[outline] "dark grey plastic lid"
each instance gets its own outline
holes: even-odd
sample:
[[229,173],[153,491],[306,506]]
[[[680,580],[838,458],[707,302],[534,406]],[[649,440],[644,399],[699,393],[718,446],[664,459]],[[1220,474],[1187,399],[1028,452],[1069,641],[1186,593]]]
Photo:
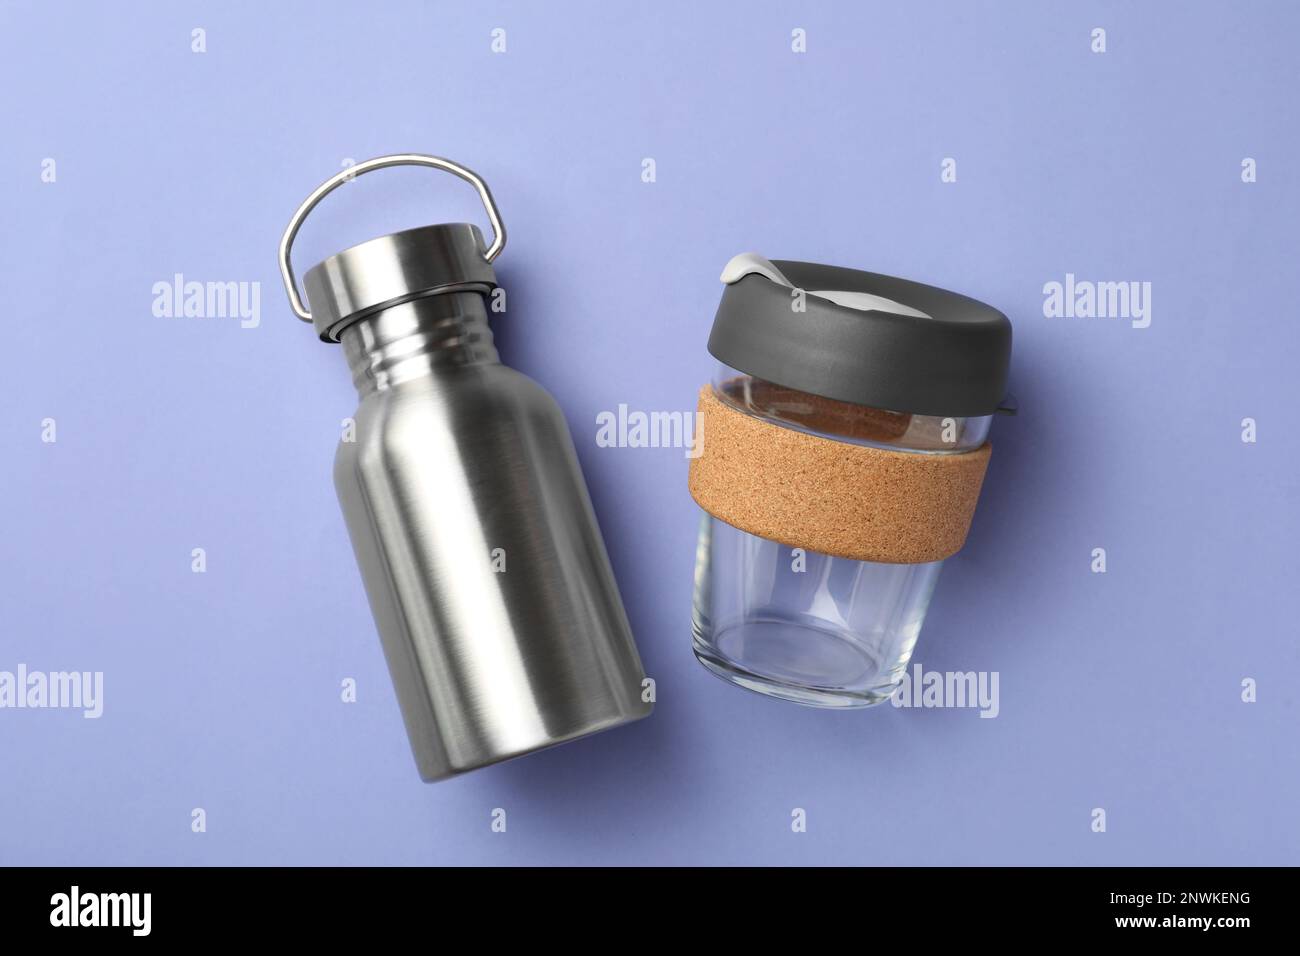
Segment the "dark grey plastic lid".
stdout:
[[[972,417],[993,414],[1004,398],[1013,331],[1005,315],[984,303],[947,290],[886,275],[807,262],[774,260],[774,264],[796,289],[804,290],[803,311],[796,311],[791,288],[759,273],[746,274],[726,285],[708,343],[709,352],[720,361],[752,376],[827,398],[884,409],[922,415]],[[849,307],[814,292],[862,293],[882,298],[922,315]]]

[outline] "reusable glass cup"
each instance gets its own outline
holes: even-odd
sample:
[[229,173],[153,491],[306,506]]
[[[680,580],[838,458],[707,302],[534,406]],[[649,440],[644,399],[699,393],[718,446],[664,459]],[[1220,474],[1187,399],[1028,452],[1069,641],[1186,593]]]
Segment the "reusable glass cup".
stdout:
[[[699,662],[727,681],[771,696],[816,706],[861,708],[892,695],[908,666],[946,554],[961,545],[988,454],[986,441],[994,411],[1011,409],[1001,401],[1010,344],[1010,323],[993,309],[952,293],[866,272],[738,256],[722,275],[728,286],[709,345],[721,362],[701,399],[703,432],[691,490],[704,509],[700,524],[693,605],[693,645]],[[947,521],[931,527],[934,512],[947,512]],[[862,479],[881,474],[881,488]],[[862,401],[871,394],[887,401]]]

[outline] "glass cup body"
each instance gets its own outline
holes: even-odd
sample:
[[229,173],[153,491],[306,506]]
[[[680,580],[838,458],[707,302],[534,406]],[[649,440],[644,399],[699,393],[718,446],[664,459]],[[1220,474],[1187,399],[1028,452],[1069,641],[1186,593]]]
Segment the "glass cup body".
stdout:
[[[693,640],[696,656],[709,670],[732,683],[778,698],[824,707],[863,707],[886,700],[899,685],[918,637],[943,562],[900,564],[858,561],[790,547],[747,533],[704,512],[698,537],[693,608]],[[711,383],[715,397],[733,408],[769,422],[835,440],[918,454],[959,454],[979,448],[987,438],[991,417],[963,418],[912,415],[826,399],[760,380],[722,365]]]

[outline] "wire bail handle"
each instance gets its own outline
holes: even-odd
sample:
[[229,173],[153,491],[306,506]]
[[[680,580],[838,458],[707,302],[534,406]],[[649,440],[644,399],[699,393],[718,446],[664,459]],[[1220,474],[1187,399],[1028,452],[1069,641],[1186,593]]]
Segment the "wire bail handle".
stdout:
[[494,233],[494,239],[484,255],[490,264],[505,247],[506,232],[490,191],[484,180],[471,170],[447,159],[425,154],[393,154],[370,159],[354,165],[327,179],[308,196],[293,214],[280,241],[279,250],[280,271],[291,306],[297,317],[306,322],[311,322],[312,318],[299,293],[290,257],[293,243],[307,215],[331,192],[343,184],[365,173],[393,166],[414,165],[438,169],[452,174],[474,186],[483,204]]

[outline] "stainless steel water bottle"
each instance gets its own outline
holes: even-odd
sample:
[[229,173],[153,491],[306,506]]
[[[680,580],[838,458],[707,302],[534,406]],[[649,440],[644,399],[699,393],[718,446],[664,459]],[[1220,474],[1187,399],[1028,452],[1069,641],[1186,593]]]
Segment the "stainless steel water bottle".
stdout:
[[[497,286],[492,264],[507,238],[487,185],[472,171],[439,157],[403,153],[362,162],[322,183],[296,210],[280,242],[280,267],[292,308],[327,342],[341,343],[361,400],[353,434],[341,440],[334,463],[336,487],[421,777],[431,782],[638,719],[652,710],[643,690],[644,675],[563,415],[548,393],[526,376],[500,363],[487,320],[487,301]],[[474,224],[434,224],[370,240],[328,258],[305,273],[309,312],[299,295],[290,260],[293,241],[306,216],[329,192],[358,175],[395,165],[419,165],[450,172],[477,188],[495,235],[488,248]]]

